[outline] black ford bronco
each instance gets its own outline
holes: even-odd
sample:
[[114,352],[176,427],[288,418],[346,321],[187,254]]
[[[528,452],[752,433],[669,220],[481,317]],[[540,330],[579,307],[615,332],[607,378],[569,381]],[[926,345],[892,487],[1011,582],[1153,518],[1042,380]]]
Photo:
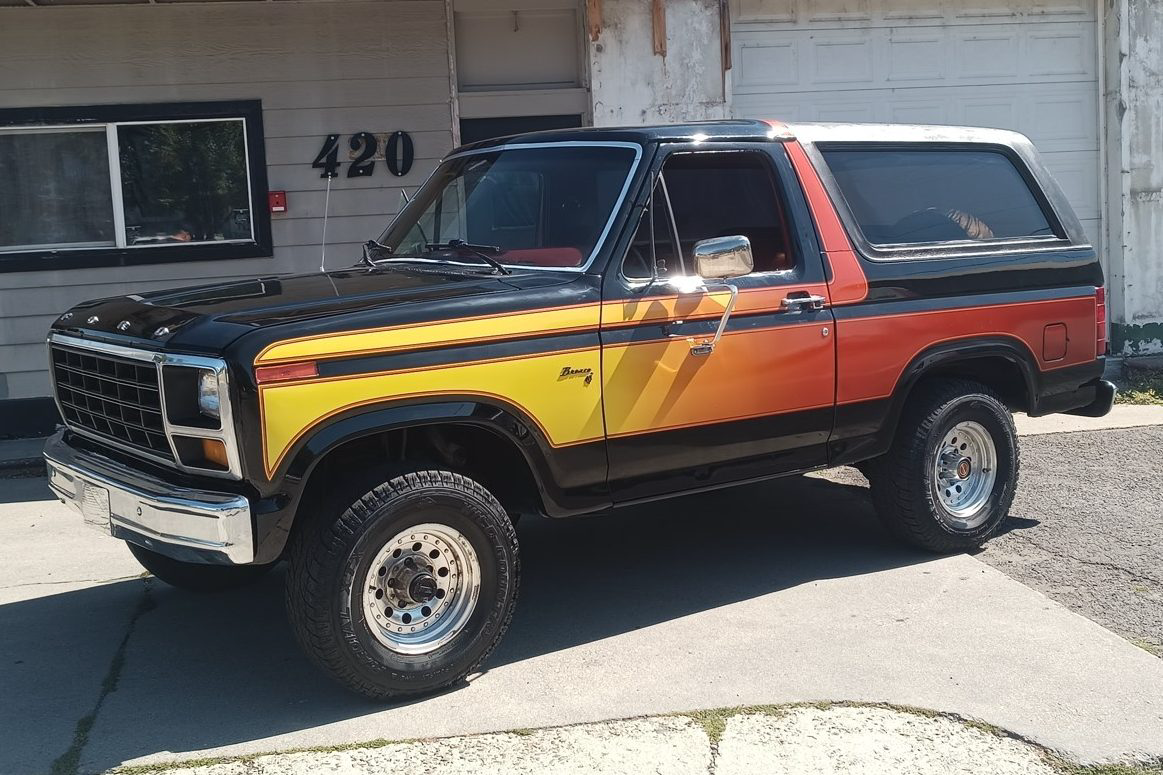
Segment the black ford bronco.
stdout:
[[51,486],[90,523],[122,540],[153,575],[175,586],[204,591],[243,585],[286,558],[288,612],[301,646],[332,677],[373,698],[429,692],[459,680],[488,657],[512,617],[520,570],[514,519],[524,512],[563,517],[831,466],[859,465],[887,529],[911,544],[944,553],[979,546],[997,530],[1014,498],[1019,460],[1011,412],[1106,414],[1115,390],[1101,379],[1106,342],[1104,279],[1094,249],[1028,140],[1011,132],[960,128],[725,121],[682,126],[554,131],[484,142],[454,150],[388,228],[342,271],[249,280],[86,302],[61,315],[48,335],[55,394],[65,425],[46,447]]

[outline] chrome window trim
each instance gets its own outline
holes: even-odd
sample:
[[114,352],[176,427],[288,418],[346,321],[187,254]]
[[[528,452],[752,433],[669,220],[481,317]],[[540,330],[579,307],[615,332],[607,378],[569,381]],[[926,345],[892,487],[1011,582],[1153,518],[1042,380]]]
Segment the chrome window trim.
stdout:
[[632,150],[635,154],[618,197],[612,206],[610,214],[590,254],[584,263],[577,267],[543,267],[526,264],[511,264],[502,262],[503,266],[516,270],[531,271],[585,273],[593,263],[602,250],[625,201],[644,153],[642,145],[634,142],[618,141],[562,141],[560,142],[517,142],[453,152],[441,160],[430,177],[446,162],[462,157],[497,152],[507,150],[519,150],[545,148],[590,147],[601,147],[622,148]]
[[[174,460],[169,460],[70,423],[66,418],[58,395],[55,374],[52,380],[53,398],[63,422],[72,431],[125,452],[189,473],[238,480],[242,478],[241,457],[234,424],[229,389],[229,373],[224,359],[145,350],[51,332],[47,343],[152,363],[157,371],[159,396],[163,427]],[[182,366],[213,371],[218,378],[220,414],[220,427],[216,429],[193,427],[171,422],[167,410],[164,381],[162,370],[163,366]],[[223,471],[182,464],[173,435],[221,440],[227,451],[228,470]]]

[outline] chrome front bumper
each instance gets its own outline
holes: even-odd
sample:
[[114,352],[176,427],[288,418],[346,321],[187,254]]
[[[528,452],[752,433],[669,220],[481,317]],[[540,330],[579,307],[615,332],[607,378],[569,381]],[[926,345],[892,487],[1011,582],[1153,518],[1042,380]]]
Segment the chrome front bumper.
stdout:
[[176,486],[106,458],[83,452],[65,443],[62,430],[48,440],[44,453],[48,468],[50,487],[59,498],[82,514],[86,523],[106,533],[180,559],[231,564],[251,563],[255,556],[250,504],[247,498],[238,494],[190,489]]

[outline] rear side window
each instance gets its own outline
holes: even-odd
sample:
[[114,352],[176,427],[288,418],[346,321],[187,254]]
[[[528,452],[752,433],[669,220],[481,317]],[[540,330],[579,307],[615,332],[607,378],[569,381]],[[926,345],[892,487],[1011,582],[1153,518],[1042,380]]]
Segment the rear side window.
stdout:
[[1045,211],[1010,158],[1003,152],[979,149],[821,148],[822,154],[867,242],[880,246],[1051,237],[1057,236]]

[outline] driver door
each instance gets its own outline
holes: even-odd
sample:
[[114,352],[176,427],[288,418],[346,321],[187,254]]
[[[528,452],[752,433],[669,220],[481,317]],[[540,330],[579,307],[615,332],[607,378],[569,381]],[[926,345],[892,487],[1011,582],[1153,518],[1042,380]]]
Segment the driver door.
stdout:
[[[604,282],[601,328],[603,392],[611,493],[616,504],[823,465],[834,416],[835,378],[834,325],[827,298],[822,258],[803,198],[781,145],[751,145],[734,148],[677,147],[656,164],[654,190],[620,265],[612,264]],[[749,238],[755,270],[729,281],[739,289],[736,304],[712,353],[694,346],[714,336],[732,293],[723,287],[692,288],[692,248],[702,239],[738,235]]]

